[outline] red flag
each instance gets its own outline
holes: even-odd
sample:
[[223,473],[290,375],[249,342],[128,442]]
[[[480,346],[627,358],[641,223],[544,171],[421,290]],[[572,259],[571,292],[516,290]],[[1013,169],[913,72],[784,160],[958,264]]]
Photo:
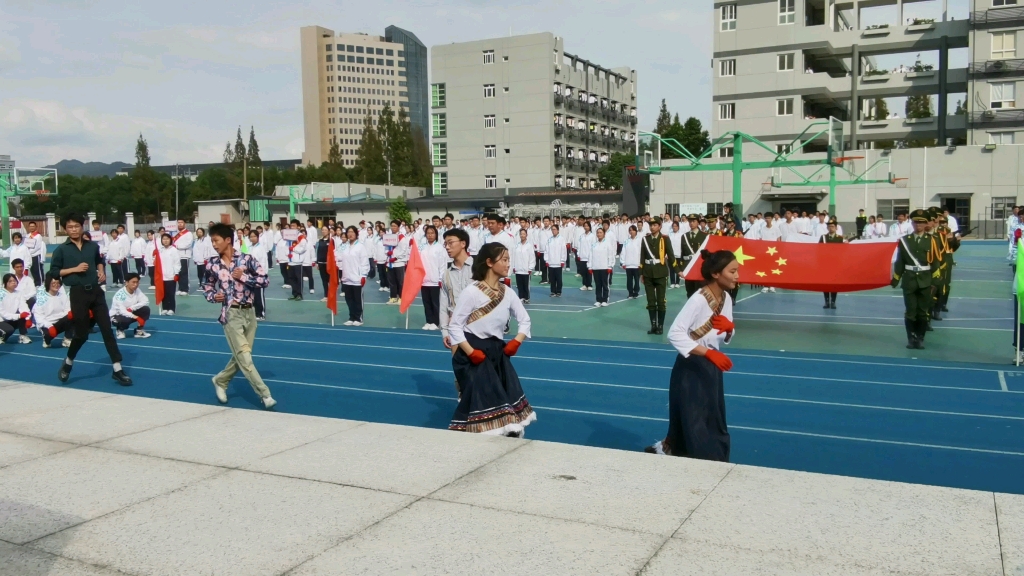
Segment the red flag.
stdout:
[[410,240],[410,247],[411,251],[409,260],[407,264],[401,299],[400,313],[403,314],[408,310],[416,296],[420,293],[423,280],[426,275],[424,266],[417,246],[415,240]]
[[336,317],[337,313],[338,272],[338,268],[335,259],[335,243],[333,238],[329,238],[329,244],[327,258],[327,269],[329,276],[329,282],[327,300],[327,307]]
[[161,260],[158,248],[154,248],[154,266],[155,270],[154,274],[155,296],[156,303],[158,306],[162,304],[165,295],[163,279],[163,273]]
[[[729,250],[734,252],[740,264],[740,283],[804,291],[825,292],[849,292],[875,289],[889,285],[891,280],[891,264],[895,247],[894,243],[820,243],[814,244],[753,240],[741,238],[712,236],[705,245],[708,251]],[[686,268],[686,280],[702,280],[700,270],[703,260],[699,256]]]

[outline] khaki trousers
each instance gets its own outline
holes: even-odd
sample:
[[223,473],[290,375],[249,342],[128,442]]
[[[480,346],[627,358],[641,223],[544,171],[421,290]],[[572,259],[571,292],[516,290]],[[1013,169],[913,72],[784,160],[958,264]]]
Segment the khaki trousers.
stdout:
[[215,385],[226,390],[230,382],[240,369],[249,382],[255,392],[263,399],[271,396],[270,390],[265,384],[255,367],[252,360],[252,351],[257,329],[257,321],[253,308],[229,308],[227,315],[227,321],[223,328],[232,356],[225,368],[213,378]]

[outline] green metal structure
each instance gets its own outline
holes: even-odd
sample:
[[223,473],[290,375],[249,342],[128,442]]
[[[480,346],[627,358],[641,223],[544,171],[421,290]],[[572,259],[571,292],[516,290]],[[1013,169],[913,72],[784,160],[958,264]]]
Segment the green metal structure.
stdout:
[[[15,197],[35,195],[42,196],[54,196],[57,192],[58,183],[56,170],[48,168],[22,168],[21,171],[42,172],[43,176],[30,176],[25,180],[30,183],[25,187],[19,183],[18,169],[0,171],[0,224],[3,228],[3,243],[7,246],[12,244],[11,233],[9,201]],[[54,190],[51,192],[46,189],[46,182],[52,177]],[[38,191],[32,187],[37,184],[41,187]]]
[[[750,135],[739,131],[728,132],[719,137],[699,156],[694,155],[675,139],[662,137],[656,133],[640,132],[637,142],[636,166],[641,173],[656,174],[671,172],[727,171],[732,173],[733,193],[732,203],[734,213],[742,214],[742,174],[745,169],[769,169],[789,172],[797,178],[792,182],[783,182],[781,178],[772,177],[772,187],[829,187],[829,214],[836,214],[835,193],[838,186],[884,183],[894,184],[896,179],[890,170],[884,180],[867,177],[882,165],[891,164],[888,158],[881,159],[857,175],[844,167],[845,162],[852,159],[843,156],[842,122],[834,119],[812,122],[786,147],[787,152],[780,152]],[[792,158],[810,143],[825,138],[829,140],[825,159],[798,159]],[[774,156],[774,160],[744,161],[744,143],[760,147]],[[660,160],[660,146],[664,146],[679,155],[684,162],[680,165],[662,166]],[[732,157],[730,162],[706,162],[721,150],[731,148]],[[828,174],[828,180],[814,180],[826,170]],[[797,169],[817,168],[807,176]]]

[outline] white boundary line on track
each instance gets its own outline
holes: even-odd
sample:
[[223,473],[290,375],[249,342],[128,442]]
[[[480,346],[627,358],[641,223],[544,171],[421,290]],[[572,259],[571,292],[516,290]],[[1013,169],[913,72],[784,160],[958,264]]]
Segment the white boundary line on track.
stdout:
[[[734,315],[748,315],[771,316],[798,317],[807,317],[809,314],[798,314],[786,313],[764,312],[742,311],[734,311]],[[985,318],[952,318],[946,317],[942,321],[1012,321],[1013,317]],[[885,317],[870,317],[856,316],[830,315],[826,318],[841,318],[856,319],[879,320],[896,320],[895,318]]]
[[998,371],[998,375],[1001,391],[1005,392],[1009,392],[1006,380],[1004,371]]
[[[771,322],[793,324],[811,324],[827,326],[853,326],[876,327],[898,327],[901,325],[895,324],[862,323],[840,322],[827,322],[808,320],[790,320],[770,318],[746,318],[745,321],[760,322]],[[992,328],[985,328],[932,325],[936,331],[955,330],[984,331],[993,331],[1004,332],[1008,329]],[[894,322],[899,319],[893,318]]]

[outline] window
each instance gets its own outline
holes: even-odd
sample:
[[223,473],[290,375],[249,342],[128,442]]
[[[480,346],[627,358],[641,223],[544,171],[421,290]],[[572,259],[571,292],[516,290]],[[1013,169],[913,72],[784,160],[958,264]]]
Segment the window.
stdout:
[[379,66],[383,66],[385,62],[384,59],[382,59],[378,58],[377,60],[376,58],[376,65]]
[[333,49],[333,45],[331,44],[327,44],[326,47],[326,51],[332,51]]
[[447,172],[435,172],[433,175],[433,193],[436,195],[443,195],[447,194]]
[[333,60],[333,55],[329,54],[327,55],[326,56],[326,61],[328,62],[332,62]]
[[484,128],[496,128],[496,119],[495,115],[484,115]]
[[389,59],[387,60],[386,61],[386,66],[393,67],[394,65],[394,60]]
[[734,152],[732,147],[726,147],[718,149],[718,158],[734,158]]
[[496,158],[496,145],[485,145],[485,158]]
[[719,215],[723,213],[723,203],[707,203],[707,210],[706,214],[712,214]]
[[1008,32],[997,32],[992,34],[992,59],[998,59],[1015,58],[1016,54],[1015,45],[1015,30]]
[[503,118],[504,124],[509,124],[510,122],[510,118]]
[[364,63],[364,57],[358,56],[356,58],[356,63],[360,63],[360,64]]
[[503,87],[503,93],[508,93],[509,91],[509,87],[505,86],[507,87]]
[[727,104],[719,104],[719,120],[731,120],[735,119],[735,103],[731,103]]
[[392,56],[394,55],[394,51],[391,49],[386,49],[385,54],[387,56]]
[[737,10],[737,6],[734,4],[722,5],[720,14],[721,18],[721,31],[732,31],[736,30]]
[[380,48],[376,48],[375,50],[375,54],[378,55],[384,55],[384,50]]
[[726,60],[720,60],[719,65],[719,71],[720,77],[730,77],[735,76],[736,63],[735,59],[728,59]]
[[446,137],[446,113],[431,114],[432,137],[438,138],[442,138]]
[[1005,82],[1003,83],[994,83],[990,84],[991,95],[991,99],[990,107],[994,109],[1009,108],[1015,108],[1015,82]]
[[1016,206],[1016,197],[992,197],[991,213],[993,219],[1006,219],[1011,216],[1013,207]]
[[894,200],[877,200],[877,208],[876,213],[881,215],[887,220],[891,220],[895,219],[895,216],[901,213],[905,214],[909,213],[909,199],[896,199]]
[[671,216],[680,216],[680,205],[677,203],[674,204],[665,204],[664,213],[668,214]]
[[431,87],[432,102],[431,104],[432,108],[442,108],[446,107],[446,95],[445,84],[433,84]]
[[360,46],[356,46],[356,52],[359,53],[364,53],[364,47]]
[[496,175],[485,175],[485,189],[496,189],[497,179]]
[[776,150],[777,154],[788,154],[792,152],[792,144],[776,144]]
[[1011,145],[1015,143],[1015,132],[989,132],[989,142],[993,144],[1002,144]]
[[788,54],[779,54],[777,58],[777,67],[778,71],[792,71],[794,68],[795,56],[792,52]]
[[432,143],[432,160],[433,166],[446,166],[447,162],[447,143],[441,142],[441,143]]
[[495,55],[493,50],[484,50],[483,53],[483,64],[493,64],[495,61]]
[[403,57],[405,56],[405,52],[401,50],[399,50],[397,54],[398,57]]
[[491,98],[495,97],[495,84],[487,84],[483,86],[483,98]]
[[1017,5],[1019,0],[993,0],[993,6],[998,6]]
[[793,107],[794,101],[791,97],[790,99],[781,99],[777,100],[777,116],[789,116],[793,115]]
[[509,61],[509,57],[506,55],[507,56],[503,56],[503,62],[507,62]]
[[778,0],[779,8],[779,17],[778,19],[779,25],[793,24],[795,21],[795,0]]

